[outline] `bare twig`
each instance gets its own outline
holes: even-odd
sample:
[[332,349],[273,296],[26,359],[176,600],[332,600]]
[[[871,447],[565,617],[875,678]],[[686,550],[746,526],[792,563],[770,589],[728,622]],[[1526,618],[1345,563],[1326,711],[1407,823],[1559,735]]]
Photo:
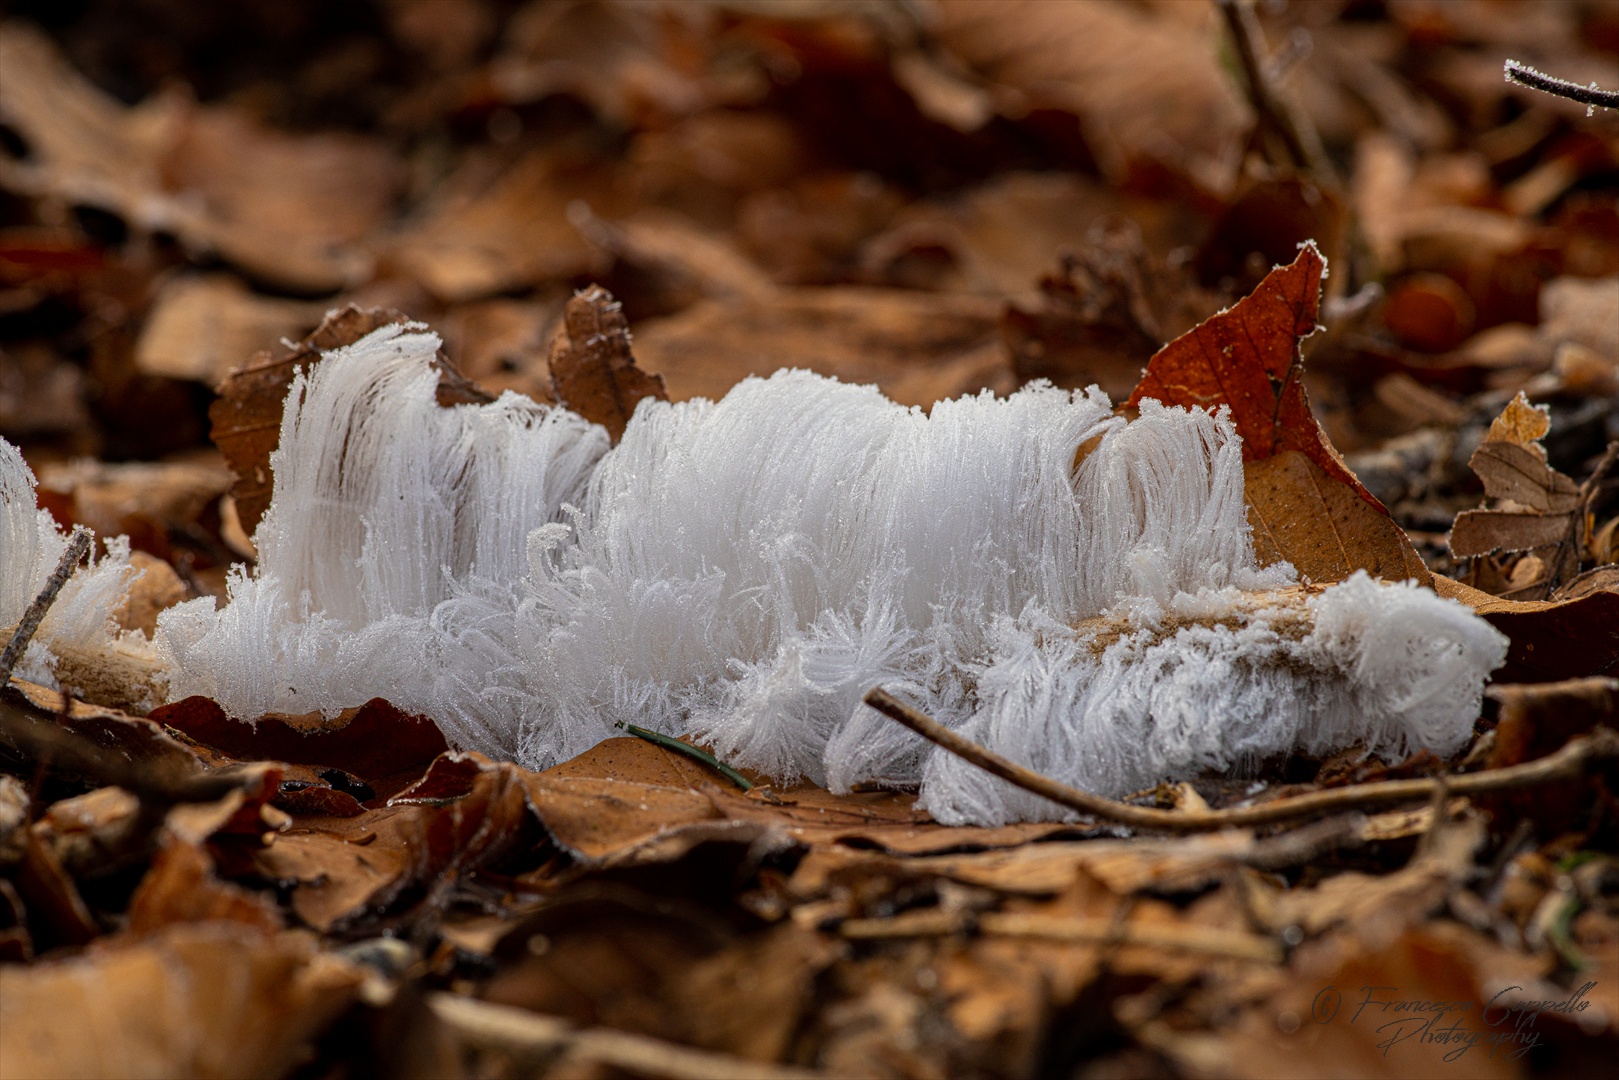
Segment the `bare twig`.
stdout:
[[674,1044],[643,1035],[603,1028],[579,1029],[565,1019],[440,991],[429,996],[427,1004],[434,1016],[463,1044],[523,1059],[550,1059],[566,1054],[571,1062],[588,1062],[637,1075],[675,1080],[809,1080],[822,1074],[788,1066],[768,1064]]
[[1556,96],[1568,99],[1588,106],[1588,110],[1594,108],[1619,108],[1619,91],[1602,90],[1594,83],[1584,86],[1553,77],[1515,60],[1507,59],[1504,65],[1504,73],[1507,80]]
[[88,550],[92,539],[92,533],[82,525],[75,528],[57,566],[41,591],[26,611],[0,655],[0,688],[8,684],[13,670],[22,657],[44,616]]
[[[1281,142],[1289,164],[1312,173],[1318,181],[1337,188],[1336,176],[1317,135],[1276,93],[1267,67],[1280,65],[1268,65],[1260,56],[1262,35],[1249,4],[1239,0],[1216,0],[1241,67],[1248,98],[1255,111],[1260,128],[1274,134]],[[1291,50],[1301,49],[1300,43],[1296,40],[1289,43]]]
[[841,936],[856,940],[946,936],[975,929],[988,935],[1125,946],[1133,945],[1190,952],[1275,965],[1283,960],[1282,944],[1262,935],[1193,925],[1117,923],[1114,919],[1021,912],[985,912],[975,916],[967,912],[930,909],[905,913],[889,918],[848,919],[839,926]]
[[1416,779],[1376,782],[1320,791],[1249,807],[1202,811],[1175,811],[1129,805],[1076,789],[1019,765],[954,732],[878,687],[865,694],[866,703],[929,741],[1016,786],[1073,810],[1133,827],[1166,832],[1210,831],[1224,828],[1265,826],[1333,813],[1430,799],[1441,786],[1449,796],[1467,796],[1540,785],[1580,776],[1592,760],[1619,758],[1619,734],[1604,727],[1570,741],[1557,752],[1532,762],[1483,772],[1435,779]]

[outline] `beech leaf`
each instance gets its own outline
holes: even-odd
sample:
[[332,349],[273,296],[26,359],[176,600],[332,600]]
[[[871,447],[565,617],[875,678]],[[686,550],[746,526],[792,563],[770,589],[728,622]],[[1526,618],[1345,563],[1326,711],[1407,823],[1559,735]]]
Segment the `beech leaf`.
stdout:
[[1126,405],[1134,409],[1151,397],[1167,404],[1213,409],[1225,404],[1243,440],[1247,502],[1258,557],[1264,565],[1285,559],[1316,583],[1340,580],[1359,568],[1388,579],[1429,580],[1429,572],[1387,510],[1356,478],[1313,417],[1301,379],[1303,367],[1298,341],[1316,330],[1325,261],[1313,243],[1305,243],[1292,265],[1273,269],[1252,294],[1166,345],[1153,357]]
[[628,324],[620,304],[604,289],[594,285],[575,294],[566,307],[563,327],[552,344],[550,367],[553,390],[558,400],[580,415],[605,427],[616,445],[639,401],[645,397],[668,401],[663,378],[638,367],[630,347]]

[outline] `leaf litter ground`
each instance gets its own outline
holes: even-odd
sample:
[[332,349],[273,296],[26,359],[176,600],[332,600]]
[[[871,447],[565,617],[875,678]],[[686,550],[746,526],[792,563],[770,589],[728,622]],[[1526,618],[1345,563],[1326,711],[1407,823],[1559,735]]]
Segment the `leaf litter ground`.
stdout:
[[[834,3],[808,12],[599,3],[532,5],[395,3],[342,25],[301,4],[277,30],[251,9],[215,23],[165,3],[135,32],[112,4],[1,26],[0,433],[25,448],[56,518],[128,535],[148,559],[147,608],[218,591],[268,501],[268,456],[291,368],[383,321],[418,318],[444,331],[440,402],[484,400],[505,387],[567,403],[612,428],[641,395],[713,395],[786,359],[919,403],[1039,377],[1191,404],[1228,404],[1244,438],[1249,513],[1263,560],[1286,558],[1318,584],[1363,568],[1389,578],[1429,576],[1512,638],[1471,746],[1456,758],[1267,762],[1257,783],[1214,776],[1141,794],[1134,803],[1188,815],[1316,792],[1346,792],[1340,811],[1297,823],[1177,835],[1092,823],[946,829],[900,792],[737,786],[698,759],[628,736],[542,773],[450,749],[430,721],[372,700],[331,723],[289,715],[242,726],[201,698],[140,715],[13,681],[0,702],[0,1074],[13,1075],[1408,1075],[1592,1072],[1619,1040],[1619,870],[1612,761],[1592,760],[1558,781],[1464,797],[1443,781],[1540,764],[1619,723],[1615,438],[1619,433],[1619,249],[1613,121],[1502,81],[1508,53],[1577,82],[1615,83],[1612,13],[1529,4],[1227,6],[938,3],[926,17]],[[1364,784],[1428,779],[1425,798],[1392,808],[1355,804]]]

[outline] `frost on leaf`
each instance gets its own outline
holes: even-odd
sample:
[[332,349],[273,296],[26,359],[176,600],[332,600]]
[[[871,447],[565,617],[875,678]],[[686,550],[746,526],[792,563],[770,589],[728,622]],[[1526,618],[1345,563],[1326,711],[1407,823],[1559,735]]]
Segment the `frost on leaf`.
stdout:
[[1521,393],[1503,410],[1468,463],[1497,507],[1464,511],[1457,515],[1448,543],[1454,556],[1481,560],[1498,552],[1527,552],[1504,577],[1496,566],[1475,564],[1473,580],[1490,591],[1516,599],[1539,600],[1579,571],[1584,520],[1582,492],[1572,479],[1549,466],[1540,440],[1549,432],[1549,417],[1545,407],[1534,407]]

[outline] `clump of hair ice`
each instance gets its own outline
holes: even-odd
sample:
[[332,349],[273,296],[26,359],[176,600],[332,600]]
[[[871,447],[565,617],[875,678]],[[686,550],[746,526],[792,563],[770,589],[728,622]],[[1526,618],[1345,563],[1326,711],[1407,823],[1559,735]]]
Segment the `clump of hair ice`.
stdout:
[[[151,643],[138,632],[122,630],[114,617],[143,571],[131,565],[128,538],[107,539],[104,555],[72,576],[52,603],[13,674],[18,677],[96,701],[145,711],[156,706],[165,694],[159,659]],[[0,643],[6,642],[55,569],[70,541],[47,511],[36,508],[35,477],[17,448],[0,438]]]
[[921,803],[943,822],[997,823],[1065,813],[948,757],[862,705],[863,692],[879,683],[989,747],[1069,783],[1110,795],[1299,749],[1318,751],[1363,742],[1376,752],[1455,751],[1469,735],[1486,676],[1504,658],[1505,639],[1462,606],[1412,586],[1375,583],[1362,575],[1324,590],[1297,587],[1289,566],[1257,567],[1245,518],[1240,441],[1225,416],[1148,404],[1127,424],[1098,390],[1074,394],[1036,383],[1004,399],[987,394],[938,403],[928,416],[876,392],[796,370],[744,381],[718,402],[641,402],[618,448],[581,417],[509,394],[490,404],[441,408],[434,399],[436,335],[396,324],[332,353],[293,382],[274,458],[275,499],[258,531],[257,573],[234,572],[224,608],[204,598],[164,612],[157,632],[176,696],[207,694],[244,719],[269,711],[335,711],[378,695],[435,718],[455,744],[545,768],[616,734],[620,722],[701,738],[727,760],[787,781],[806,777],[840,790],[863,780],[921,783]]

